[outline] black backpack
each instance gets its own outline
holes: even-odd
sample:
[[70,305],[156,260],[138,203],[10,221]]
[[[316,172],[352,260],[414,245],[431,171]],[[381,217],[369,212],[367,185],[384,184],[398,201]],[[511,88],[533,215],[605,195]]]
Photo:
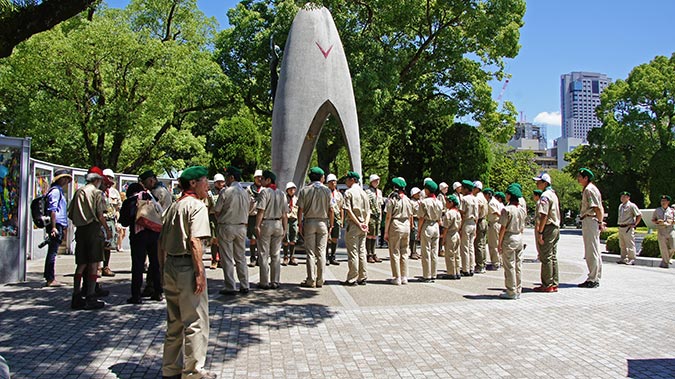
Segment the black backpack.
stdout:
[[[51,220],[50,213],[48,210],[49,204],[49,194],[56,188],[51,186],[47,193],[32,200],[30,207],[31,211],[32,220],[34,224],[37,228],[44,228],[51,224]],[[61,200],[61,194],[59,198],[59,204]]]

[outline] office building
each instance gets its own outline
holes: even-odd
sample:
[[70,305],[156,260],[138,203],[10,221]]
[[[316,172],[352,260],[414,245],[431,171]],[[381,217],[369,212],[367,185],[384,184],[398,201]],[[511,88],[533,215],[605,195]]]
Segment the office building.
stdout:
[[587,72],[572,72],[568,74],[561,75],[561,126],[562,138],[578,138],[586,142],[588,131],[602,125],[601,121],[596,117],[595,109],[600,103],[600,95],[611,82],[611,79],[604,74]]

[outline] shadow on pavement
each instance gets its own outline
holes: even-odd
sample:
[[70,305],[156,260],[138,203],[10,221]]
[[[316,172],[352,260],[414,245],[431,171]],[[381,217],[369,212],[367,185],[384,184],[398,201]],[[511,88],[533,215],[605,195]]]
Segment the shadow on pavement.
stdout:
[[627,377],[630,378],[642,379],[663,378],[673,377],[675,373],[675,358],[665,358],[663,359],[628,359],[627,362],[628,370]]
[[480,295],[463,295],[463,297],[469,300],[500,300],[499,295],[490,295],[482,294]]

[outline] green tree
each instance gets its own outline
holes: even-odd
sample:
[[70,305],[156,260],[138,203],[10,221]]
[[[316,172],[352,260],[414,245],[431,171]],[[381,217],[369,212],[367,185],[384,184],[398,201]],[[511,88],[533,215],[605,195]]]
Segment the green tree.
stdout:
[[561,215],[564,219],[569,213],[569,217],[573,219],[579,211],[581,198],[582,188],[575,177],[566,172],[555,169],[550,169],[548,172],[552,180],[552,185],[559,199]]
[[[264,157],[260,154],[264,150],[261,136],[255,124],[250,117],[234,116],[234,117],[220,120],[209,139],[208,150],[212,156],[210,164],[212,173],[223,172],[227,166],[232,165],[242,169],[245,178],[252,180],[254,171],[259,168]],[[269,159],[269,155],[265,158]]]
[[507,145],[503,144],[493,144],[492,149],[494,161],[489,172],[487,184],[495,190],[504,191],[512,183],[516,182],[520,183],[523,189],[523,195],[527,200],[531,199],[532,191],[537,188],[532,178],[540,171],[540,167],[536,164],[534,152],[528,151],[518,151]]

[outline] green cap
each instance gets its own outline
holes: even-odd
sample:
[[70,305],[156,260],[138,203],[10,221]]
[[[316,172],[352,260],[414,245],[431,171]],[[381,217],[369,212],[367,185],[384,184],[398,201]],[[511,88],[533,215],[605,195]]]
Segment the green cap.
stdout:
[[541,197],[543,193],[543,191],[541,190],[537,190],[539,189],[535,190],[534,189],[533,194],[538,196]]
[[240,176],[242,175],[242,171],[238,168],[234,166],[228,166],[225,171],[225,174],[228,176],[232,175],[233,176]]
[[360,180],[360,175],[356,172],[352,171],[348,171],[346,178],[349,178],[357,180],[357,181]]
[[504,200],[506,199],[506,196],[504,192],[499,191],[495,193],[494,197],[498,198],[502,198],[500,199]]
[[148,170],[139,175],[139,180],[142,181],[143,181],[151,177],[156,177],[156,176],[153,170]]
[[456,205],[459,205],[459,201],[456,195],[452,194],[447,196],[447,200],[452,202]]
[[509,185],[506,191],[506,193],[511,195],[512,196],[516,196],[514,197],[521,198],[522,196],[522,191],[519,185],[516,184],[518,183],[514,183],[510,185]]
[[661,200],[665,200],[663,199],[670,201],[668,202],[672,201],[671,197],[668,195],[662,195],[661,198]]
[[435,193],[438,189],[438,184],[436,184],[433,180],[429,180],[424,183],[424,187],[428,189],[430,192]]
[[405,188],[407,184],[406,183],[404,179],[400,177],[395,177],[397,178],[393,178],[392,181],[393,185],[399,188]]
[[631,197],[631,193],[627,191],[624,191],[619,194],[621,195],[625,195],[629,197]]
[[516,182],[515,182],[511,184],[517,187],[517,188],[521,190],[522,193],[522,185],[520,183]]
[[462,183],[462,186],[467,188],[469,189],[473,189],[474,187],[474,185],[472,181],[468,180],[462,180],[461,185]]
[[488,187],[484,188],[482,192],[485,194],[495,195],[494,194],[494,193],[493,189],[492,189]]
[[205,167],[201,166],[193,166],[186,169],[181,173],[180,178],[186,180],[195,180],[208,176],[208,171]]
[[324,170],[319,167],[311,167],[309,171],[310,174],[325,175],[325,174]]
[[586,168],[581,168],[580,170],[579,168],[578,174],[580,174],[588,177],[591,182],[594,178],[594,175],[592,171],[590,169]]
[[262,174],[262,177],[268,179],[268,178],[271,179],[276,182],[276,174],[273,172],[269,170],[264,170]]

